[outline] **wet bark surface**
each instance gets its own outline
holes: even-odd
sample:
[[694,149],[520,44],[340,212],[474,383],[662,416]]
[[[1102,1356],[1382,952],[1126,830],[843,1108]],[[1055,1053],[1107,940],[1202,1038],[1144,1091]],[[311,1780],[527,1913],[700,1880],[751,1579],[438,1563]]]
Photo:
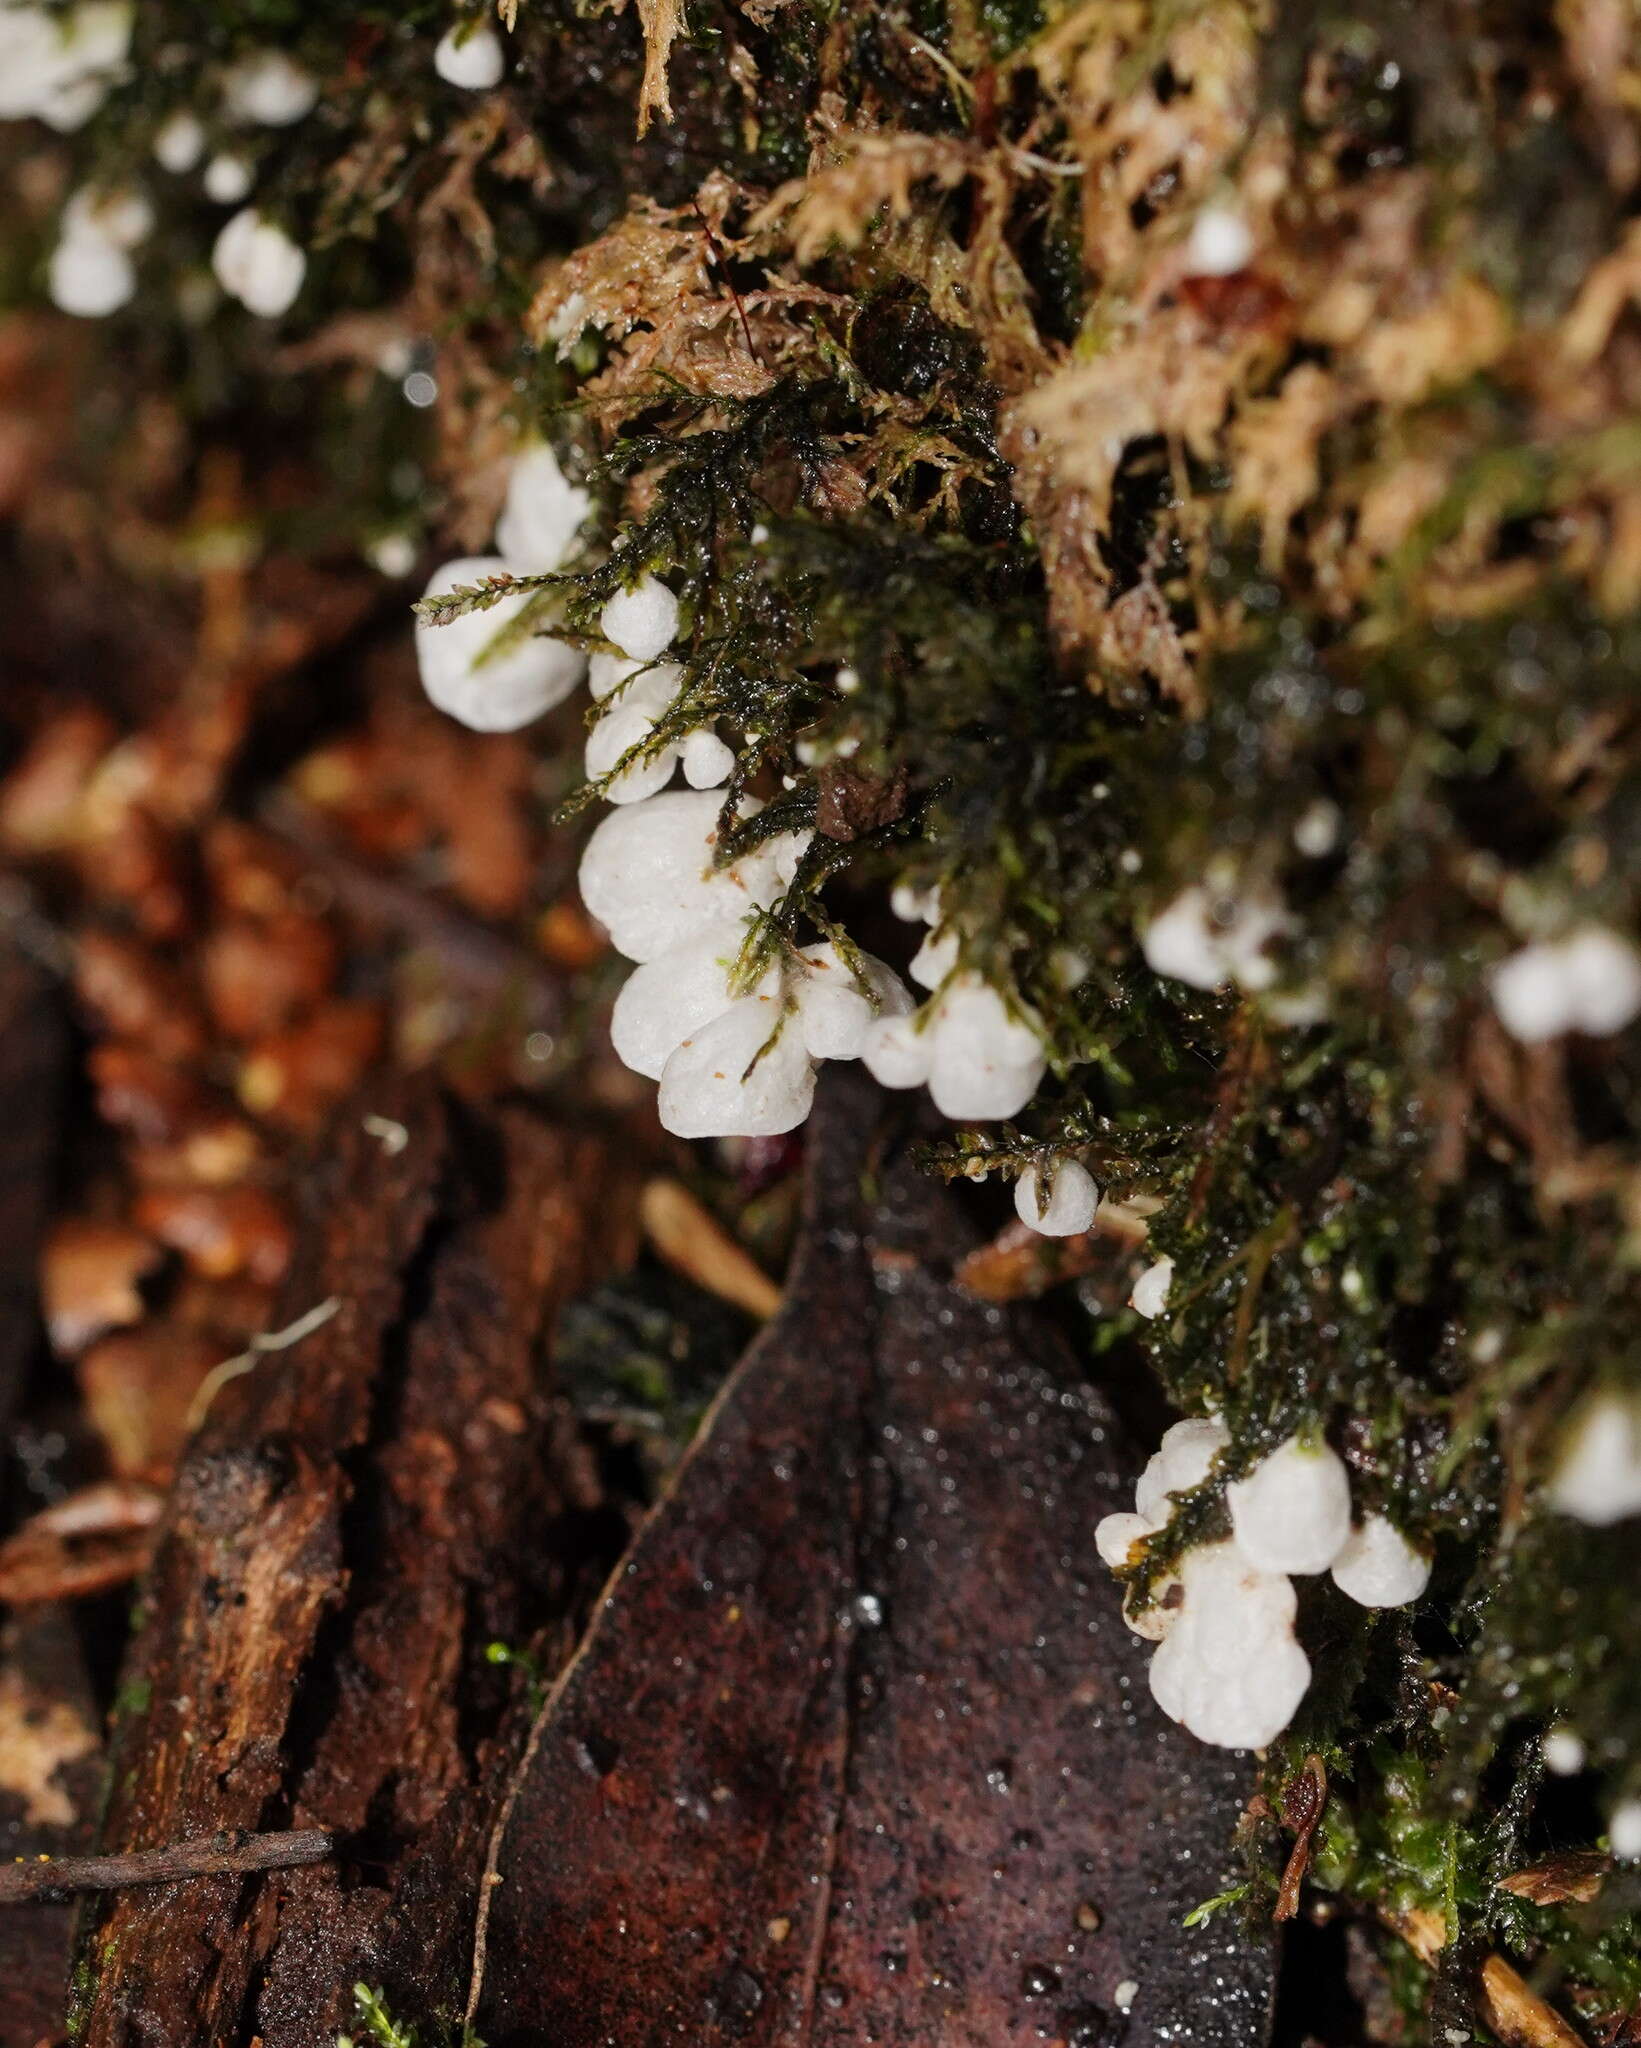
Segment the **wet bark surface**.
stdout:
[[915,1173],[871,1088],[833,1072],[812,1125],[808,1211],[785,1307],[734,1375],[675,1485],[613,1580],[590,1634],[548,1701],[498,1845],[477,2029],[492,2048],[660,2048],[660,2043],[995,2048],[1011,2042],[1245,2044],[1268,2036],[1274,1955],[1221,1923],[1183,1931],[1186,1911],[1221,1887],[1230,1834],[1251,1778],[1240,1762],[1193,1745],[1150,1702],[1141,1651],[1091,1550],[1094,1522],[1121,1503],[1136,1460],[1057,1337],[1029,1311],[975,1301],[948,1277],[968,1245],[950,1198]]
[[631,1195],[596,1141],[551,1130],[520,1109],[478,1116],[430,1086],[403,1085],[345,1115],[308,1191],[309,1229],[285,1294],[284,1322],[335,1301],[330,1318],[221,1388],[180,1470],[122,1684],[104,1850],[139,1850],[223,1829],[325,1826],[341,1837],[336,1858],[314,1868],[151,1886],[88,1905],[81,1925],[76,2027],[87,2048],[168,2048],[259,2040],[265,2048],[313,2048],[353,2019],[351,1985],[363,1977],[429,2024],[452,2009],[464,1988],[478,1884],[522,1680],[486,1650],[569,1633],[585,1573],[613,1555],[612,1525],[555,1409],[543,1346],[558,1304],[630,1256]]

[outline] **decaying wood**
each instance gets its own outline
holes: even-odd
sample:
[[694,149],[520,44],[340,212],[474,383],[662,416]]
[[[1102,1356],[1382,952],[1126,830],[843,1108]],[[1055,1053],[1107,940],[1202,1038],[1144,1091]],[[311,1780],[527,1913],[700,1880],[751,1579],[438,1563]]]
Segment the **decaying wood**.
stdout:
[[17,1904],[63,1893],[125,1889],[211,1875],[240,1875],[303,1866],[324,1860],[334,1849],[333,1835],[319,1828],[260,1834],[226,1832],[165,1847],[118,1856],[53,1857],[49,1855],[0,1867],[0,1905]]
[[1114,1417],[1031,1310],[978,1303],[949,1278],[965,1229],[950,1198],[916,1173],[883,1124],[884,1099],[850,1072],[828,1071],[808,1133],[811,1175],[799,1254],[783,1308],[734,1374],[673,1484],[610,1585],[589,1634],[547,1701],[494,1849],[483,1962],[468,2009],[489,2048],[634,2048],[673,2040],[704,2048],[995,2048],[1018,2041],[1154,2041],[1241,2048],[1268,2037],[1273,1951],[1221,1925],[1183,1930],[1186,1911],[1216,1889],[1249,1775],[1241,1761],[1192,1743],[1154,1708],[1113,1582],[1092,1557],[1090,1531],[1131,1490],[1133,1465]]
[[1483,2011],[1489,2026],[1509,2048],[1582,2048],[1582,2036],[1534,1991],[1502,1957],[1493,1953],[1485,1959],[1480,1972]]
[[397,2008],[430,2017],[460,2002],[501,1744],[518,1709],[519,1672],[486,1657],[493,1638],[519,1647],[568,1620],[587,1561],[610,1554],[595,1497],[564,1454],[541,1349],[557,1305],[631,1254],[634,1196],[594,1141],[550,1131],[520,1110],[483,1118],[424,1086],[383,1091],[345,1119],[309,1191],[310,1226],[276,1321],[281,1329],[334,1296],[338,1311],[219,1390],[181,1469],[144,1595],[148,1617],[127,1660],[104,1850],[119,1855],[222,1830],[322,1827],[338,1836],[338,1855],[322,1866],[119,1893],[86,1913],[75,2014],[84,2048],[164,2041],[171,2048],[259,2038],[266,2048],[313,2048],[349,2021],[355,1980],[383,1984]]

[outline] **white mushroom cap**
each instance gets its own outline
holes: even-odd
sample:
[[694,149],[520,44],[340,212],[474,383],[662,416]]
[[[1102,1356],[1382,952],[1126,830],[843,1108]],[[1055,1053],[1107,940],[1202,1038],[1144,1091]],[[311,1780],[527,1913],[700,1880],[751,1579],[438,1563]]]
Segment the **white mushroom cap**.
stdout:
[[1541,1043],[1575,1030],[1604,1037],[1624,1028],[1641,1010],[1641,953],[1626,939],[1602,926],[1587,924],[1560,940],[1535,942],[1518,950],[1492,971],[1491,990],[1494,1007],[1507,1032],[1523,1043]]
[[933,1032],[928,1023],[921,1025],[915,1015],[877,1018],[863,1035],[860,1055],[866,1068],[882,1086],[898,1089],[918,1087],[928,1081],[933,1057]]
[[126,252],[137,247],[150,236],[154,225],[154,209],[145,195],[131,187],[104,189],[80,187],[66,201],[61,219],[61,230],[66,238],[90,237],[100,239]]
[[320,87],[314,76],[282,50],[269,48],[248,55],[229,67],[223,78],[224,105],[231,118],[257,125],[276,127],[289,126],[306,116],[317,102]]
[[[615,1001],[611,1027],[613,1047],[628,1068],[658,1081],[668,1058],[682,1041],[731,1006],[728,978],[746,935],[744,923],[732,919],[714,923],[634,970]],[[773,997],[779,993],[779,969],[772,966],[751,993]]]
[[103,318],[129,302],[135,292],[136,278],[131,258],[121,247],[97,235],[66,235],[53,250],[48,269],[48,287],[53,303],[63,311],[80,318]]
[[998,1119],[1016,1115],[1032,1097],[1047,1065],[1040,1040],[1028,1025],[1011,1015],[998,992],[975,977],[960,977],[945,991],[932,1027],[933,1049],[928,1082],[931,1099],[943,1115],[958,1121]]
[[866,953],[858,955],[866,985],[864,991],[834,945],[828,942],[803,949],[804,975],[795,992],[798,1028],[809,1053],[816,1059],[853,1059],[861,1056],[869,1030],[877,1019],[909,1016],[915,1006],[901,981],[885,963]]
[[740,1000],[682,1041],[669,1057],[661,1075],[658,1107],[662,1125],[675,1135],[688,1138],[719,1136],[774,1136],[793,1129],[807,1117],[814,1093],[815,1067],[789,1019],[783,1024],[779,997],[758,995]]
[[1613,1855],[1620,1860],[1630,1862],[1641,1860],[1641,1799],[1631,1798],[1620,1802],[1613,1810],[1609,1818],[1608,1837]]
[[1156,1532],[1156,1525],[1146,1516],[1136,1513],[1116,1513],[1102,1518],[1095,1528],[1095,1547],[1102,1560],[1114,1571],[1122,1569],[1131,1562],[1135,1547]]
[[1588,1760],[1587,1746],[1576,1732],[1566,1727],[1556,1727],[1545,1735],[1542,1746],[1545,1765],[1552,1774],[1560,1776],[1576,1775],[1584,1770]]
[[236,153],[223,152],[213,156],[203,172],[202,185],[207,197],[215,203],[225,205],[237,204],[249,194],[254,184],[254,170],[248,159]]
[[779,888],[768,842],[724,870],[711,866],[721,804],[714,793],[671,790],[619,809],[602,821],[588,843],[580,868],[580,886],[588,912],[606,928],[616,949],[634,961],[650,961],[685,938],[727,919],[735,919],[774,900]]
[[435,49],[434,64],[437,75],[446,82],[465,90],[488,90],[499,83],[505,71],[505,53],[500,39],[487,24],[460,22],[448,29]]
[[1432,1565],[1428,1556],[1413,1546],[1388,1519],[1377,1514],[1366,1517],[1354,1530],[1330,1568],[1334,1583],[1352,1599],[1369,1608],[1397,1607],[1419,1597],[1427,1587]]
[[956,931],[949,929],[945,931],[930,931],[909,964],[907,971],[911,979],[926,989],[935,990],[957,967],[961,942]]
[[0,7],[0,120],[37,116],[63,133],[80,127],[105,99],[111,75],[126,61],[134,11],[128,0],[93,0],[60,13],[14,2]]
[[1192,1549],[1180,1562],[1182,1598],[1150,1668],[1150,1687],[1162,1710],[1202,1740],[1226,1748],[1263,1748],[1286,1727],[1309,1685],[1310,1665],[1292,1632],[1296,1601],[1288,1578],[1252,1567],[1234,1544],[1221,1542]]
[[550,573],[561,569],[591,508],[590,492],[567,479],[550,444],[536,443],[522,452],[511,465],[505,504],[496,528],[495,543],[497,551],[517,574]]
[[1229,1444],[1229,1433],[1217,1418],[1188,1418],[1169,1427],[1136,1485],[1136,1508],[1156,1529],[1163,1526],[1173,1511],[1172,1495],[1192,1489],[1206,1479],[1216,1457]]
[[648,662],[663,653],[673,640],[678,629],[679,607],[676,595],[653,575],[646,575],[634,586],[617,592],[604,606],[599,628],[615,648],[635,659]]
[[1211,917],[1211,899],[1205,888],[1187,888],[1147,925],[1141,936],[1142,952],[1152,971],[1199,988],[1210,989],[1220,987],[1228,975],[1223,951]]
[[1324,1443],[1309,1444],[1296,1434],[1266,1458],[1245,1479],[1229,1484],[1227,1496],[1237,1547],[1249,1562],[1265,1572],[1317,1573],[1328,1569],[1343,1549],[1351,1534],[1351,1508],[1348,1475],[1337,1455]]
[[815,838],[815,832],[811,827],[798,831],[781,833],[769,842],[774,861],[776,875],[783,886],[789,886],[795,878],[799,865]]
[[1545,1492],[1550,1507],[1592,1526],[1607,1526],[1641,1512],[1641,1396],[1604,1392],[1587,1401],[1574,1418]]
[[1196,215],[1185,249],[1186,275],[1199,276],[1227,276],[1246,268],[1254,252],[1254,237],[1246,220],[1238,211],[1223,205],[1208,205]]
[[213,252],[213,267],[224,290],[260,317],[275,318],[286,312],[299,294],[306,272],[306,255],[281,228],[250,207],[232,216],[218,235]]
[[1171,1257],[1165,1256],[1146,1268],[1136,1279],[1129,1298],[1129,1306],[1147,1319],[1154,1319],[1164,1313],[1174,1271],[1174,1262]]
[[1571,935],[1564,947],[1568,971],[1577,1002],[1577,1028],[1592,1036],[1608,1036],[1626,1027],[1641,1010],[1641,953],[1625,938],[1599,925],[1586,925]]
[[1278,898],[1268,891],[1257,890],[1239,897],[1219,896],[1200,884],[1187,888],[1147,925],[1141,936],[1142,951],[1153,971],[1203,989],[1217,988],[1232,980],[1251,991],[1267,989],[1274,981],[1278,970],[1265,949],[1293,923]]
[[179,107],[167,117],[155,134],[153,145],[154,156],[163,169],[175,175],[185,174],[196,166],[203,154],[207,139],[204,126],[191,110]]
[[677,750],[685,781],[694,789],[713,789],[721,786],[729,777],[735,765],[735,754],[710,728],[702,727],[686,734]]
[[[583,656],[565,644],[538,634],[486,659],[497,636],[529,604],[530,592],[506,595],[489,608],[467,613],[442,626],[418,620],[415,629],[416,652],[424,690],[435,706],[476,731],[513,731],[533,720],[573,691],[582,672]],[[431,598],[506,571],[500,557],[476,557],[446,562],[430,579],[425,594]]]
[[1046,1205],[1042,1200],[1042,1183],[1039,1169],[1033,1166],[1016,1181],[1015,1205],[1018,1218],[1034,1230],[1049,1236],[1072,1236],[1090,1229],[1099,1203],[1099,1191],[1091,1175],[1077,1161],[1061,1160],[1055,1168],[1051,1190]]
[[922,921],[931,924],[938,923],[940,914],[940,892],[938,888],[919,889],[908,883],[899,883],[892,888],[889,906],[896,917],[907,922]]
[[[654,731],[657,717],[643,705],[622,700],[606,712],[589,734],[584,748],[584,768],[589,779],[608,775],[629,751],[646,740]],[[651,754],[634,760],[608,783],[602,793],[610,803],[620,805],[641,801],[656,794],[671,781],[678,752],[676,744],[666,744]]]

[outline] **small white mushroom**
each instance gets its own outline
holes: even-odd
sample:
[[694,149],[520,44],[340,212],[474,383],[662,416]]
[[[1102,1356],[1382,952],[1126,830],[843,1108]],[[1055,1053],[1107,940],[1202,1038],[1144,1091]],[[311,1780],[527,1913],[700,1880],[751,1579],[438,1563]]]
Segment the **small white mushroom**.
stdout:
[[640,803],[624,806],[605,818],[591,836],[580,866],[580,885],[586,908],[606,928],[616,949],[636,962],[651,960],[688,936],[772,902],[779,893],[772,842],[765,842],[725,869],[712,865],[721,805],[714,793],[667,790]]
[[505,53],[500,39],[488,24],[476,21],[457,23],[447,30],[434,51],[434,65],[437,75],[446,82],[463,90],[474,91],[491,89],[499,83],[505,71]]
[[814,1092],[815,1066],[777,996],[758,995],[740,1000],[681,1042],[669,1057],[661,1075],[658,1106],[662,1126],[679,1137],[774,1136],[796,1128],[808,1115]]
[[[423,688],[436,707],[478,732],[513,731],[535,719],[573,691],[585,668],[580,652],[546,635],[531,634],[503,650],[496,647],[497,637],[526,609],[531,593],[505,595],[487,609],[470,612],[440,626],[418,619],[415,630],[416,651]],[[459,558],[440,567],[429,581],[425,596],[438,596],[507,571],[501,557]]]
[[1329,1569],[1338,1588],[1364,1607],[1379,1608],[1400,1606],[1419,1597],[1427,1586],[1431,1571],[1430,1557],[1410,1543],[1386,1517],[1374,1514],[1355,1527]]
[[1604,927],[1588,924],[1559,940],[1535,942],[1517,951],[1492,971],[1490,995],[1504,1029],[1524,1044],[1543,1043],[1574,1030],[1605,1037],[1623,1029],[1641,1010],[1641,954],[1630,942]]
[[1164,1313],[1174,1271],[1174,1260],[1165,1256],[1147,1267],[1136,1280],[1129,1297],[1129,1306],[1146,1319],[1155,1319]]
[[270,48],[248,54],[229,67],[223,78],[224,107],[231,118],[254,125],[284,128],[304,118],[318,101],[319,85],[314,76],[282,50]]
[[192,111],[181,107],[167,117],[155,134],[152,153],[163,169],[175,175],[182,175],[194,169],[202,157],[207,140],[204,126]]
[[677,596],[653,575],[646,575],[632,587],[618,591],[603,607],[599,628],[613,646],[631,658],[641,661],[654,660],[672,644],[678,630],[679,608]]
[[1254,236],[1244,216],[1227,205],[1208,205],[1195,216],[1185,250],[1186,274],[1196,276],[1224,276],[1234,274],[1246,268],[1254,252]]
[[254,170],[248,159],[236,153],[222,152],[213,156],[205,168],[202,179],[202,187],[208,199],[217,204],[234,206],[248,196],[254,184]]
[[279,226],[251,207],[233,215],[218,235],[213,252],[213,267],[224,290],[260,317],[277,318],[290,308],[300,291],[306,272],[306,255]]
[[1276,1449],[1244,1479],[1229,1484],[1227,1497],[1237,1546],[1250,1563],[1267,1572],[1311,1574],[1326,1571],[1340,1554],[1351,1535],[1351,1508],[1348,1476],[1341,1460],[1324,1442],[1309,1442],[1296,1434]]
[[1033,1166],[1016,1181],[1015,1205],[1018,1218],[1034,1230],[1046,1236],[1068,1236],[1081,1234],[1091,1228],[1099,1201],[1098,1187],[1086,1169],[1075,1160],[1061,1160],[1056,1166],[1047,1200],[1043,1201],[1043,1179],[1039,1168]]
[[511,465],[505,504],[494,535],[496,550],[518,574],[549,573],[559,570],[570,554],[591,507],[590,492],[567,479],[552,447],[541,441],[526,448]]
[[1573,1419],[1546,1489],[1546,1500],[1553,1509],[1592,1526],[1608,1526],[1641,1512],[1641,1396],[1607,1392],[1589,1399]]

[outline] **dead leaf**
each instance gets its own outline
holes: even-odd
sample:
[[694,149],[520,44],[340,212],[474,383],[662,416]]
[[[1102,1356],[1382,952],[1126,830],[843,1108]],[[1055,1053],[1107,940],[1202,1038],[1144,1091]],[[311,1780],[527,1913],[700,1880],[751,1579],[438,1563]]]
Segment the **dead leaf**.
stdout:
[[1499,1881],[1499,1888],[1538,1906],[1572,1902],[1587,1903],[1598,1897],[1612,1868],[1612,1858],[1601,1851],[1566,1851],[1548,1856]]
[[1583,2048],[1582,2036],[1544,2001],[1500,1955],[1488,1955],[1481,1969],[1482,2006],[1488,2023],[1508,2048]]
[[779,1309],[782,1293],[712,1215],[677,1181],[658,1177],[648,1182],[641,1192],[639,1212],[642,1229],[659,1256],[671,1267],[707,1291],[764,1322]]
[[[1243,2045],[1267,2037],[1272,1951],[1215,1927],[1193,1938],[1179,1923],[1220,1876],[1249,1777],[1243,1764],[1192,1744],[1149,1702],[1140,1647],[1120,1622],[1116,1585],[1087,1562],[1087,1530],[1120,1499],[1134,1460],[1119,1449],[1117,1423],[1046,1329],[963,1296],[946,1275],[963,1230],[950,1199],[884,1146],[881,1096],[843,1071],[828,1073],[809,1133],[806,1227],[784,1310],[734,1374],[689,1457],[611,1584],[589,1636],[549,1698],[492,1857],[486,1965],[470,2015],[493,2048],[686,2040],[703,2048],[898,2043],[976,2048],[1131,2023],[1135,2038]],[[869,1159],[878,1197],[860,1188]]]

